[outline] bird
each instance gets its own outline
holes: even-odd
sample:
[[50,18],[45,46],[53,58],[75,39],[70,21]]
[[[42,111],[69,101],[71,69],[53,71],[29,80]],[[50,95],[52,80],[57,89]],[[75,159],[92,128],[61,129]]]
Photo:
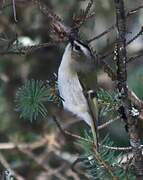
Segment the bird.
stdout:
[[[96,62],[95,56],[93,54],[91,50],[87,44],[82,42],[81,40],[73,39],[68,43],[63,54],[62,58],[61,63],[58,70],[58,86],[60,97],[62,98],[63,108],[71,112],[78,117],[78,118],[82,120],[91,127],[92,131],[92,132],[96,130],[95,120],[96,119],[97,122],[97,114],[94,112],[90,112],[93,111],[93,108],[88,106],[94,103],[91,103],[91,98],[90,99],[86,98],[85,93],[84,95],[84,90],[80,81],[79,76],[78,74],[81,72],[85,74],[86,73],[95,70]],[[95,134],[95,133],[94,134],[94,139],[98,140]],[[96,114],[96,118],[95,116],[93,117],[94,114]],[[97,109],[96,107],[95,110]]]

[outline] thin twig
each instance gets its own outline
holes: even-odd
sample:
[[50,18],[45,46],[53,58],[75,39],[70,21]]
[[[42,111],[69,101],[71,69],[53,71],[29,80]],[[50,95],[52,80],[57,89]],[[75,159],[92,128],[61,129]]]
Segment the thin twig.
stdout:
[[[126,43],[126,47],[127,46],[129,45],[141,35],[142,35],[143,31],[143,28],[141,26],[141,30],[133,37]],[[100,59],[103,60],[108,57],[112,55],[113,55],[114,51],[109,51],[111,52],[108,52],[104,55],[101,56]],[[116,41],[116,43],[117,43],[117,42]]]
[[47,17],[51,20],[52,31],[57,35],[58,35],[58,37],[62,39],[66,37],[69,37],[71,34],[71,28],[65,25],[62,19],[57,15],[51,11],[52,10],[48,8],[44,3],[39,0],[31,0],[32,2],[36,4],[41,12]]
[[120,119],[120,117],[118,116],[115,118],[110,120],[99,126],[98,125],[98,130],[101,130],[105,128],[114,122]]
[[102,157],[100,155],[96,150],[96,148],[93,148],[94,152],[94,155],[97,160],[100,165],[101,163],[101,167],[102,166],[106,169],[107,173],[111,176],[112,180],[119,180],[119,178],[115,175],[113,169],[112,171],[112,167],[107,163],[109,162],[104,161]]
[[[82,137],[69,132],[63,129],[60,124],[54,116],[54,119],[53,119],[55,122],[60,131],[63,135],[67,135],[72,137],[78,140],[86,141],[87,142],[93,144],[93,141],[92,141],[88,139],[86,139]],[[109,146],[101,144],[99,144],[99,146],[109,149],[113,150],[122,151],[131,151],[132,149],[131,145],[130,147],[121,147]],[[119,119],[119,117],[116,117],[118,118],[111,121],[113,122]],[[143,146],[143,145],[141,145],[141,149]],[[100,125],[99,128],[100,130]],[[103,126],[104,128],[104,125]],[[102,129],[102,126],[101,127]]]
[[35,142],[31,143],[27,144],[29,143],[16,143],[10,142],[4,143],[0,143],[0,150],[5,150],[8,149],[6,150],[16,149],[20,149],[18,148],[23,149],[27,149],[34,150],[43,146],[46,144],[47,144],[47,139],[43,137],[41,139]]
[[92,16],[88,16],[88,15],[93,4],[93,0],[90,0],[85,10],[81,16],[82,17],[77,17],[74,19],[73,19],[75,26],[74,28],[76,29],[77,27],[79,29],[85,22],[89,17],[90,17]]
[[[10,142],[0,143],[0,150],[5,150],[18,149],[22,149],[35,150],[41,147],[46,145],[48,143],[46,143],[47,141],[41,143],[40,140],[32,144],[20,143],[21,142],[17,143],[14,143]],[[113,150],[122,151],[131,151],[132,149],[132,147],[131,146],[127,147],[123,147],[109,146],[101,144],[98,144],[102,147]],[[92,143],[93,145],[93,141],[91,141],[80,136],[78,136],[72,133],[70,133],[66,131],[65,134],[67,134],[67,135],[72,137],[78,140],[87,141],[85,142]],[[140,146],[142,150],[143,146],[143,145]],[[58,154],[58,151],[55,151],[56,154]]]
[[101,147],[106,148],[111,150],[120,151],[126,151],[124,152],[128,151],[127,152],[132,150],[132,147],[131,146],[127,147],[117,147],[113,146],[101,145]]
[[100,38],[113,30],[116,26],[117,25],[113,25],[110,27],[109,28],[98,35],[88,40],[87,43],[91,43],[91,42],[96,40]]
[[25,55],[25,52],[15,51],[4,51],[0,52],[1,57],[2,56],[7,55]]
[[2,154],[1,152],[0,154],[0,162],[2,165],[2,167],[3,165],[5,169],[9,169],[13,175],[17,180],[25,180],[25,178],[24,178],[12,169],[10,165]]
[[[116,24],[113,25],[109,27],[109,28],[98,35],[88,40],[87,42],[90,43],[95,40],[96,40],[109,33],[113,30],[115,29],[116,25]],[[128,18],[132,15],[138,11],[143,8],[143,5],[140,6],[131,10],[127,13],[126,18]]]
[[31,159],[33,160],[46,171],[49,172],[50,168],[49,167],[46,163],[43,163],[43,161],[40,161],[42,160],[35,155],[34,154],[31,150],[20,148],[18,150],[26,155]]
[[143,5],[140,5],[140,6],[129,11],[126,16],[128,17],[136,13],[141,9],[143,8]]
[[83,176],[84,176],[89,179],[88,174],[84,174],[86,173],[84,172],[78,168],[77,169],[76,165],[81,162],[81,158],[79,157],[72,163],[71,167],[72,171]]
[[75,138],[75,139],[85,141],[89,143],[93,143],[93,141],[91,141],[88,139],[86,139],[78,135],[72,133],[68,131],[64,130],[54,115],[53,118],[53,119],[60,131],[64,136],[69,136]]
[[[127,112],[131,111],[132,109],[132,107],[130,99],[128,97],[127,78],[127,62],[126,43],[126,21],[124,5],[124,1],[122,0],[114,0],[116,9],[116,16],[117,28],[118,32],[116,57],[117,73],[117,82],[118,80],[117,86],[119,93],[122,105],[124,107],[124,111]],[[127,123],[129,136],[130,144],[131,144],[134,157],[135,161],[134,162],[136,174],[136,178],[139,180],[143,179],[143,159],[141,147],[141,140],[139,136],[138,130],[136,124],[136,120],[138,119],[130,115],[130,113],[125,113],[124,118],[125,122]]]
[[39,49],[43,48],[57,45],[57,43],[63,43],[68,41],[64,40],[56,40],[58,41],[53,41],[45,43],[40,43],[35,45],[27,46],[19,48],[19,51],[26,54],[30,54]]
[[142,35],[143,31],[143,27],[141,27],[141,30],[131,39],[125,44],[128,45],[130,44],[135,40],[141,35]]
[[143,55],[143,51],[140,52],[140,53],[134,56],[129,58],[127,62],[130,63],[128,62],[132,62],[142,57]]
[[12,0],[13,12],[15,22],[18,22],[16,12],[16,7],[15,0]]
[[43,160],[35,155],[31,150],[27,149],[23,149],[19,148],[19,151],[25,154],[26,155],[35,162],[47,172],[47,177],[51,177],[51,176],[56,174],[56,176],[61,177],[63,178],[61,179],[64,179],[62,175],[62,174],[59,173],[59,171],[63,169],[64,165],[64,164],[58,168],[56,169],[52,169],[48,164],[43,162]]

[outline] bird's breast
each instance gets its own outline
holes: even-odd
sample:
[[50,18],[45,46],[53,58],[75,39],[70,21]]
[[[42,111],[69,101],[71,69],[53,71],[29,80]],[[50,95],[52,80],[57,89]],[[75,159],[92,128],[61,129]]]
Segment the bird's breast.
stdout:
[[87,115],[85,114],[89,114],[88,105],[85,97],[83,93],[83,90],[79,81],[77,74],[65,74],[59,73],[58,76],[58,84],[60,96],[63,98],[63,104],[64,108],[70,111],[75,114],[81,118],[86,121],[90,121],[90,115],[87,120]]

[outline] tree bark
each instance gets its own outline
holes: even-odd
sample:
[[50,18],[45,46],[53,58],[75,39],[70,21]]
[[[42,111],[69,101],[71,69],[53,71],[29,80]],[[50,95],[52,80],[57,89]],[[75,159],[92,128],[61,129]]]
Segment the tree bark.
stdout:
[[134,162],[136,177],[137,180],[143,179],[143,159],[141,145],[141,141],[138,133],[137,124],[138,118],[132,115],[131,113],[132,109],[132,105],[131,102],[128,97],[127,78],[127,61],[126,42],[126,19],[124,5],[124,1],[122,0],[114,0],[116,9],[116,14],[117,34],[117,48],[115,54],[116,58],[117,72],[117,87],[119,92],[119,96],[122,104],[122,106],[124,109],[125,114],[124,119],[127,125],[128,129],[130,143],[132,147],[133,151],[134,158]]

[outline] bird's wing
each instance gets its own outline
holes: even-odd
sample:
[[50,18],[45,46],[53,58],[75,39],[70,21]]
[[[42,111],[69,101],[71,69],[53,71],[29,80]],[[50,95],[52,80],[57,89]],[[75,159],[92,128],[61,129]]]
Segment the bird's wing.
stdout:
[[86,98],[89,110],[89,114],[90,114],[92,118],[91,127],[92,132],[95,144],[98,149],[98,134],[97,136],[98,132],[97,134],[98,118],[98,103],[96,91],[92,90],[87,90],[87,89],[84,83],[80,80],[81,85],[83,89],[83,92]]

